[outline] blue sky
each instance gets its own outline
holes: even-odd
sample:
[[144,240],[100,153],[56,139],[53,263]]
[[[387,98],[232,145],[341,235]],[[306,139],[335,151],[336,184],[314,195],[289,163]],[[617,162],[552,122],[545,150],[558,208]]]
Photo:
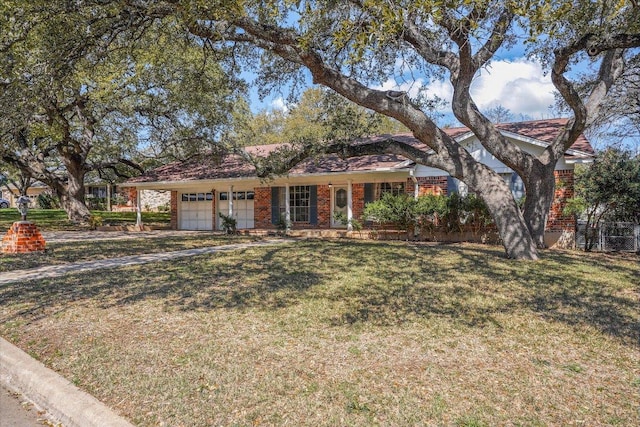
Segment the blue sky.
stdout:
[[[510,111],[514,121],[545,119],[559,117],[554,107],[556,91],[551,80],[550,73],[545,70],[540,63],[534,59],[527,58],[524,46],[519,43],[508,50],[499,51],[492,62],[478,73],[472,85],[471,92],[473,99],[482,111],[486,111],[497,106],[502,106]],[[421,86],[425,86],[430,97],[435,95],[448,101],[439,113],[443,116],[437,121],[440,126],[456,126],[460,125],[451,112],[450,102],[453,90],[448,80],[438,81],[430,81],[423,77],[415,77],[410,81],[405,77],[410,73],[403,73],[399,70],[396,78],[392,77],[376,86],[377,89],[406,91],[415,96]],[[280,109],[286,108],[286,94],[274,93],[262,100],[258,99],[257,90],[251,93],[251,106],[253,111]],[[588,59],[572,67],[567,74],[571,79],[590,68],[590,63]],[[623,142],[628,148],[638,150],[640,145],[635,139],[628,139]],[[608,145],[613,141],[605,140],[591,140],[593,145],[599,147]]]
[[[472,95],[481,110],[485,110],[501,105],[510,110],[516,120],[549,118],[554,116],[550,108],[554,103],[554,88],[549,75],[545,74],[540,64],[524,57],[501,55],[479,73],[474,80],[472,87]],[[403,90],[415,95],[420,86],[426,86],[430,95],[436,95],[448,101],[451,100],[452,88],[448,80],[442,81],[429,81],[424,78],[402,82],[393,78],[379,84],[376,88],[388,90]],[[257,91],[252,91],[251,96],[251,107],[254,112],[261,110],[280,109],[284,108],[286,103],[283,94],[275,93],[262,100],[258,99]],[[450,110],[450,104],[440,112],[446,115],[442,122],[454,122],[453,117],[447,114]],[[511,53],[522,53],[521,49]]]

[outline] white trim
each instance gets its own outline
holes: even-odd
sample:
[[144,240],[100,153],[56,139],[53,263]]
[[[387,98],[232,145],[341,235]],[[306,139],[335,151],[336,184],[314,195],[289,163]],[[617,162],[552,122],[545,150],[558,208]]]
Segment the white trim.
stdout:
[[142,207],[141,206],[141,190],[137,188],[136,193],[136,227],[140,230],[142,230],[143,226],[141,214]]
[[353,219],[353,211],[352,207],[353,203],[352,186],[352,180],[348,180],[347,193],[347,230],[349,231],[353,231],[352,221]]
[[[509,131],[498,129],[499,132],[504,136],[517,141],[527,143],[534,146],[545,148],[552,144],[535,138],[526,136],[516,133]],[[593,155],[590,153],[570,148],[564,151],[564,155],[572,155],[590,157]],[[460,143],[466,139],[471,138],[476,136],[472,131],[469,131],[453,139],[457,142]]]
[[285,216],[286,228],[288,231],[291,223],[290,201],[290,187],[288,182],[286,183],[285,184]]
[[[293,174],[284,176],[279,178],[275,178],[273,182],[268,183],[255,177],[244,177],[217,179],[195,180],[165,181],[158,181],[140,182],[128,184],[126,183],[120,184],[121,187],[131,188],[156,189],[160,186],[162,190],[178,190],[186,188],[202,187],[211,188],[211,186],[227,183],[244,183],[248,186],[260,187],[277,185],[278,186],[283,186],[285,181],[292,178],[306,179],[307,178],[323,177],[334,178],[332,177],[363,175],[362,182],[369,182],[364,176],[378,173],[385,174],[399,174],[409,172],[410,168],[383,168],[366,171],[360,171],[332,172],[309,174]],[[281,181],[283,185],[278,185]]]

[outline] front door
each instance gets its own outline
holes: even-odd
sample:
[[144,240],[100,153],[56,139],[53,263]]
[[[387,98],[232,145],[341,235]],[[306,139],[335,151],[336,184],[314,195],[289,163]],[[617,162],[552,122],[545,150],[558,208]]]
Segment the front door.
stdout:
[[331,223],[332,227],[346,227],[347,215],[347,204],[348,200],[347,193],[347,186],[333,186],[332,197],[332,214]]

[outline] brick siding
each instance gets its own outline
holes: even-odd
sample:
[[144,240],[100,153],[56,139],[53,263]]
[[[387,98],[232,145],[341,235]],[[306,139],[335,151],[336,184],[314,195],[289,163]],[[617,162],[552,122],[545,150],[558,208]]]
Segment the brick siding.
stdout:
[[574,170],[556,170],[554,172],[556,187],[553,202],[549,214],[546,226],[546,231],[575,231],[575,218],[573,215],[563,215],[562,212],[566,206],[568,199],[574,196]]
[[[432,177],[417,177],[418,184],[419,188],[419,196],[430,194],[447,195],[448,191],[448,176],[434,176]],[[410,179],[411,183],[411,194],[413,194],[413,183]]]
[[256,187],[254,190],[254,227],[260,229],[270,229],[275,228],[271,221],[271,187]]
[[352,214],[354,219],[359,219],[363,216],[364,210],[364,184],[357,183],[359,184],[352,184]]
[[170,227],[173,231],[178,229],[178,191],[171,191],[170,202]]

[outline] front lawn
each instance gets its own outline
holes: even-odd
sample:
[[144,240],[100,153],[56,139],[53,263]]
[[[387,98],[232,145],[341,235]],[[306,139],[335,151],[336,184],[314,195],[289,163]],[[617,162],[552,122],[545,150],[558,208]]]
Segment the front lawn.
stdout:
[[[79,226],[68,221],[66,212],[63,210],[47,209],[30,209],[27,215],[27,219],[35,223],[41,231],[60,231],[87,230],[87,226]],[[103,224],[118,225],[126,225],[135,224],[136,220],[136,212],[125,212],[91,211],[91,214],[102,219]],[[20,214],[17,209],[13,208],[7,209],[0,209],[0,232],[4,234],[12,223],[21,219]],[[151,225],[168,225],[170,221],[170,213],[166,212],[142,212],[142,219],[144,224]]]
[[639,425],[640,402],[638,280],[640,272],[638,257],[545,250],[539,263],[503,260],[501,249],[477,245],[443,245],[350,241],[315,241],[311,240],[124,268],[0,287],[0,333],[138,425],[204,426],[217,425],[371,426],[437,425],[452,426],[550,426]]

